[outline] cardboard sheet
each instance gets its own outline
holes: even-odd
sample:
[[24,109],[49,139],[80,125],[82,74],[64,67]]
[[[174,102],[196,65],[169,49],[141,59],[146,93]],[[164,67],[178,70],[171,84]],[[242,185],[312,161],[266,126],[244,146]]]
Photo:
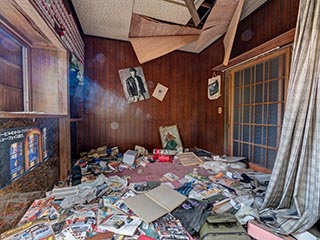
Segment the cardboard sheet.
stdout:
[[147,223],[151,223],[153,221],[170,212],[184,202],[187,198],[187,197],[174,190],[174,189],[166,185],[161,185],[146,193],[135,196],[124,200],[124,202],[128,205],[131,210]]

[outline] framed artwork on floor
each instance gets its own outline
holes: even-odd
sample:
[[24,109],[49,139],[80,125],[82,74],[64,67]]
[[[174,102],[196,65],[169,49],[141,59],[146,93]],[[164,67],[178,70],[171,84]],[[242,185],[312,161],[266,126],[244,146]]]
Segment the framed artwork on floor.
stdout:
[[176,123],[175,125],[167,126],[160,126],[159,129],[162,145],[163,148],[166,149],[173,150],[177,150],[183,148],[179,132]]

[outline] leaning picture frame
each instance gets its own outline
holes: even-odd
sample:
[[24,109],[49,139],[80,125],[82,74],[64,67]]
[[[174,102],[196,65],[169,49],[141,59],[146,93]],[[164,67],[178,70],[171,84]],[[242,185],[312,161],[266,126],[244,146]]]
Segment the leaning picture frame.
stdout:
[[180,136],[177,125],[175,123],[174,125],[166,126],[160,126],[159,129],[161,139],[162,147],[165,149],[174,150],[178,150],[182,148],[183,148],[182,142]]

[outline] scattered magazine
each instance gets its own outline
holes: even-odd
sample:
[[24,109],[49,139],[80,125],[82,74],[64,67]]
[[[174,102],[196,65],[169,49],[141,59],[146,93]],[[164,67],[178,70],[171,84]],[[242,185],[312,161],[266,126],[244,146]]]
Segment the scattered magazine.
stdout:
[[118,215],[112,215],[96,227],[96,231],[101,233],[108,231],[114,232],[114,233],[123,235],[127,235],[132,236],[135,232],[140,224],[141,224],[142,220],[134,216]]

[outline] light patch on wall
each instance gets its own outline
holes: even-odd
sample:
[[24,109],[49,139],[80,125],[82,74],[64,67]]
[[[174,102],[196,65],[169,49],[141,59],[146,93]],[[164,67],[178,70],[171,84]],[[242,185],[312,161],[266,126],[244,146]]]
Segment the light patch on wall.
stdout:
[[146,119],[148,120],[152,119],[152,115],[149,113],[146,114]]
[[119,123],[117,122],[112,122],[110,125],[111,129],[116,130],[119,128]]
[[95,60],[99,62],[100,63],[104,63],[105,61],[105,55],[102,53],[98,53],[95,58]]
[[246,30],[242,32],[241,36],[241,40],[245,42],[247,42],[251,40],[253,36],[253,31],[250,29],[246,29]]
[[103,107],[108,108],[112,108],[115,106],[120,113],[125,112],[128,107],[128,103],[126,102],[124,98],[117,95],[113,92],[111,90],[102,88],[96,81],[92,81],[91,79],[87,78],[85,80],[85,90],[83,98],[84,98],[84,107],[87,112],[100,112],[99,106],[103,105]]

